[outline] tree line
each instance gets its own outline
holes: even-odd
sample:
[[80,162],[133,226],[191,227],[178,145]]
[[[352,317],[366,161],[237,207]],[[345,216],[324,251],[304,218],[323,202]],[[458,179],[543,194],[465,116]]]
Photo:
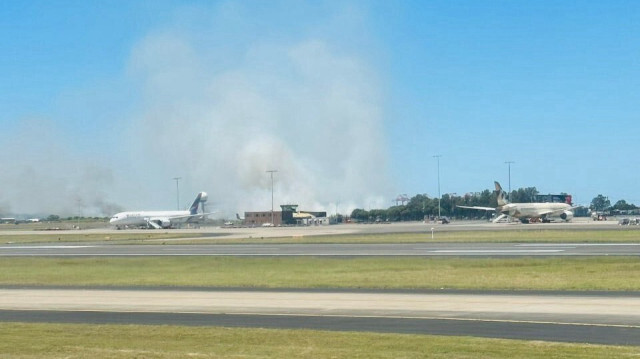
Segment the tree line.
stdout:
[[[438,217],[438,197],[430,197],[425,194],[418,194],[409,199],[405,204],[392,206],[385,209],[374,209],[366,210],[361,208],[353,209],[350,219],[363,222],[388,221],[394,222],[401,221],[418,221],[430,217]],[[440,204],[440,215],[458,219],[475,219],[490,218],[492,211],[487,211],[457,208],[459,206],[497,207],[497,193],[487,189],[481,192],[470,193],[460,196],[454,193],[441,195]],[[593,199],[589,208],[576,209],[576,215],[588,216],[588,210],[599,211],[631,210],[640,208],[632,204],[628,204],[625,200],[620,200],[612,207],[607,197],[599,195]],[[535,198],[539,193],[535,186],[514,190],[510,193],[509,200],[514,203],[527,203],[534,202]]]
[[619,200],[612,206],[610,201],[607,196],[601,195],[603,194],[598,194],[592,201],[590,207],[591,210],[601,212],[629,211],[636,210],[640,209],[639,207],[633,204],[628,203],[623,199]]

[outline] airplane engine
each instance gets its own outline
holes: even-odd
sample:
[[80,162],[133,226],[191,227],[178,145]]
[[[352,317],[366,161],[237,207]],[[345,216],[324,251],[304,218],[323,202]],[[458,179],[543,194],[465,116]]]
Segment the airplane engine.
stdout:
[[565,221],[570,221],[574,216],[573,212],[569,211],[564,211],[560,216],[561,219]]
[[163,228],[169,228],[171,225],[171,223],[169,219],[162,219],[160,224]]

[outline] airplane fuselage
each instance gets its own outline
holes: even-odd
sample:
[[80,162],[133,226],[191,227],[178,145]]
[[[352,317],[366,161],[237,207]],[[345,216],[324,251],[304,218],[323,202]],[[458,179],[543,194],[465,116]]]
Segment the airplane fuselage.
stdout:
[[117,226],[143,226],[147,225],[149,221],[153,221],[163,227],[167,227],[177,222],[175,219],[171,220],[169,219],[173,217],[184,216],[189,216],[190,212],[188,211],[129,211],[125,212],[121,212],[114,215],[110,220],[110,224]]
[[564,203],[509,203],[497,208],[497,212],[517,218],[521,219],[538,218],[554,219],[568,221],[573,218],[573,214],[571,205]]
[[136,227],[145,226],[149,228],[169,228],[198,218],[202,218],[210,213],[204,213],[204,206],[203,213],[198,214],[198,210],[201,204],[203,207],[207,200],[207,196],[206,192],[200,192],[195,199],[189,210],[163,211],[129,211],[117,213],[111,217],[110,224],[119,229],[127,227]]

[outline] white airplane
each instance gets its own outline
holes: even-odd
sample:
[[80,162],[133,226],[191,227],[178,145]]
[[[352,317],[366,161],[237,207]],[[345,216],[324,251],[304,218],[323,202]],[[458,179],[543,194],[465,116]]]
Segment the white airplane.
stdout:
[[137,227],[144,226],[157,229],[174,227],[176,225],[188,222],[196,217],[203,217],[212,213],[198,213],[198,208],[202,202],[204,211],[204,204],[207,200],[207,196],[206,192],[200,192],[194,201],[189,210],[179,211],[130,211],[117,213],[111,217],[110,224],[115,226],[118,230],[127,227]]
[[523,223],[527,223],[531,220],[540,220],[546,223],[553,221],[562,221],[569,222],[574,217],[573,208],[569,203],[510,203],[506,198],[506,194],[502,189],[498,182],[494,182],[497,195],[498,208],[489,207],[469,206],[456,206],[460,208],[494,211],[501,214],[493,220],[494,224],[507,216],[517,218]]

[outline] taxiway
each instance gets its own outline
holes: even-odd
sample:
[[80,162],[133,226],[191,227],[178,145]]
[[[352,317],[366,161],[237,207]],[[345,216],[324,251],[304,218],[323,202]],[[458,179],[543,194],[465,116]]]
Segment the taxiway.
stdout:
[[213,325],[243,327],[294,328],[458,335],[628,345],[640,345],[640,295],[631,295],[591,294],[553,295],[540,293],[512,294],[413,293],[375,292],[268,291],[214,290],[66,289],[0,288],[0,320],[4,321],[161,324],[190,325]]

